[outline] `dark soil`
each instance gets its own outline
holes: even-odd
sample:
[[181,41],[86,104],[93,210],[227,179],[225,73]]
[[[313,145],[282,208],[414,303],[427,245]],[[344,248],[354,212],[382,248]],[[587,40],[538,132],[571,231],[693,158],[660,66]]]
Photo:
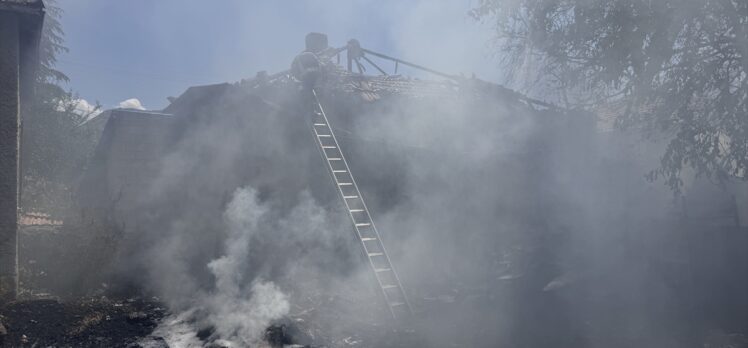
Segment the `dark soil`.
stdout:
[[39,299],[13,302],[0,307],[0,320],[7,331],[6,335],[0,336],[0,347],[137,347],[136,342],[151,333],[163,316],[165,311],[157,301],[141,299],[114,300],[106,298],[91,298],[64,302],[53,299]]

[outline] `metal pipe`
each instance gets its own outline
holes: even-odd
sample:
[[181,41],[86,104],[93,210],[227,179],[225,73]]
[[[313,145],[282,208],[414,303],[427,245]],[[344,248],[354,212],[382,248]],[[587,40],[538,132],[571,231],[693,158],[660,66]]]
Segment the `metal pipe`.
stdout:
[[357,59],[353,61],[356,63],[356,64],[359,74],[363,74],[365,70],[365,69],[361,63]]
[[388,76],[388,74],[382,69],[377,65],[369,59],[367,57],[363,56],[362,58],[378,70],[380,71],[380,73],[386,76]]
[[458,77],[427,68],[423,66],[412,63],[396,58],[379,53],[366,49],[362,48],[362,51],[369,54],[385,59],[391,60],[397,63],[412,67],[418,69],[443,77],[458,81],[459,79]]
[[[400,59],[376,52],[361,47],[362,52],[385,59],[390,60],[395,62],[395,70],[397,74],[398,65],[401,64],[425,71],[436,75],[450,79],[459,83],[465,80],[465,78],[440,72],[423,66],[405,61]],[[551,109],[558,110],[564,110],[552,104],[518,94],[517,98],[528,103],[537,105]],[[364,56],[362,56],[365,60],[371,64],[381,72],[386,75],[383,70]],[[352,70],[350,54],[349,53],[348,71]],[[339,49],[340,51],[350,48],[346,46]],[[357,64],[361,63],[356,62]]]

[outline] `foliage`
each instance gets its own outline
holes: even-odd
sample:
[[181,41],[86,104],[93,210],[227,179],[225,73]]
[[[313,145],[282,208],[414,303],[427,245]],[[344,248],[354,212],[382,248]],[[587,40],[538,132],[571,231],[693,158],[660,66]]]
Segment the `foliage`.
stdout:
[[[57,6],[56,0],[45,0],[45,6],[46,14],[40,42],[40,51],[39,55],[40,63],[40,68],[37,77],[38,82],[47,84],[56,85],[61,82],[68,82],[69,78],[63,73],[55,69],[58,54],[67,53],[68,49],[64,45],[64,32],[60,20],[63,13],[61,8]],[[61,90],[57,91],[61,94],[65,92]]]
[[40,42],[40,66],[36,77],[34,101],[23,119],[22,170],[23,184],[21,206],[27,210],[42,210],[49,213],[61,214],[70,204],[77,180],[93,148],[95,140],[92,131],[86,127],[81,127],[82,123],[97,111],[98,107],[91,110],[83,110],[79,108],[80,98],[61,86],[69,80],[66,75],[55,68],[58,54],[67,52],[64,42],[64,33],[59,21],[62,11],[55,2],[49,0],[45,2],[47,12]]
[[497,42],[501,50],[508,53],[506,63],[514,68],[520,68],[531,62],[538,64],[541,77],[558,88],[569,105],[597,109],[615,107],[621,114],[617,121],[621,127],[642,127],[647,135],[666,134],[672,137],[661,159],[660,166],[647,176],[652,180],[661,178],[678,193],[682,186],[681,172],[688,167],[694,168],[696,174],[722,179],[729,177],[748,180],[748,39],[748,2],[739,0],[481,0],[471,13],[478,20],[489,21],[495,25]]

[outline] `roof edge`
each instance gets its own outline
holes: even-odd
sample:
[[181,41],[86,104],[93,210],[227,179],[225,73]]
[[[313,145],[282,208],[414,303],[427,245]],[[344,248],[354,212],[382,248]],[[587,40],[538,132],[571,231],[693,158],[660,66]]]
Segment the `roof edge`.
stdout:
[[30,2],[28,1],[21,2],[19,1],[14,1],[0,0],[0,11],[4,11],[20,13],[25,14],[35,15],[39,16],[44,15],[45,7],[43,1],[39,0]]

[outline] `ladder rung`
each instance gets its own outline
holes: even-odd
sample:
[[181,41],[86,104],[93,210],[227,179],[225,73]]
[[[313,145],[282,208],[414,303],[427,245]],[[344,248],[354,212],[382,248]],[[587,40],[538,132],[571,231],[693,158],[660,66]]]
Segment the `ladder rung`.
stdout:
[[[323,156],[328,162],[328,167],[335,183],[338,187],[338,192],[343,199],[345,205],[348,210],[357,235],[368,258],[369,266],[375,273],[375,277],[383,293],[384,299],[396,320],[403,311],[410,313],[411,311],[407,298],[380,240],[372,219],[364,203],[363,198],[356,185],[355,180],[350,172],[343,153],[338,144],[331,126],[318,99],[311,118],[312,130],[317,137],[316,141]],[[316,100],[316,92],[312,91]],[[360,203],[356,201],[347,201],[359,199]],[[361,215],[354,215],[354,213],[361,213]],[[321,140],[326,137],[330,140]],[[389,274],[380,274],[389,272]]]

